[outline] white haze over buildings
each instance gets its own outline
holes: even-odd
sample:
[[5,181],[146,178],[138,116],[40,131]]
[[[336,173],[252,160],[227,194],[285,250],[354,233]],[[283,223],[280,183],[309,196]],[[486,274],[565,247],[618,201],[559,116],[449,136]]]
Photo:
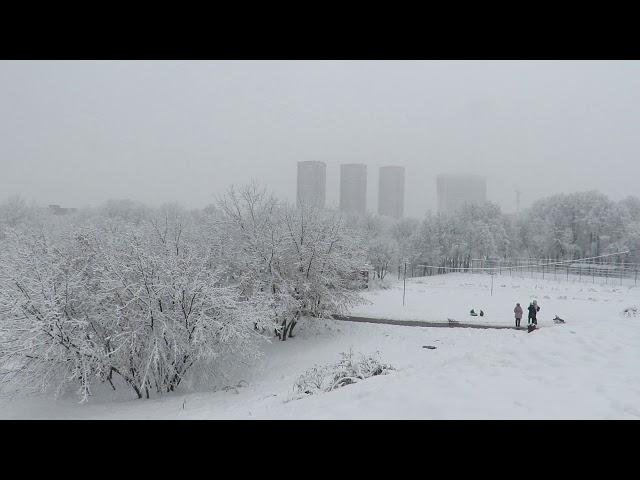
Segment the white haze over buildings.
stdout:
[[315,160],[327,163],[327,206],[338,206],[340,163],[365,163],[368,167],[367,210],[376,212],[379,166],[400,165],[406,167],[405,216],[421,216],[428,210],[436,211],[436,175],[443,173],[481,174],[487,177],[487,197],[508,212],[515,210],[515,188],[522,190],[522,209],[539,197],[561,192],[598,189],[615,200],[637,193],[640,174],[640,62],[527,61],[181,61],[25,62],[0,61],[0,197],[17,194],[41,204],[57,203],[64,207],[96,205],[110,198],[129,198],[153,204],[172,201],[199,208],[211,202],[230,185],[259,180],[282,198],[296,202],[296,161]]

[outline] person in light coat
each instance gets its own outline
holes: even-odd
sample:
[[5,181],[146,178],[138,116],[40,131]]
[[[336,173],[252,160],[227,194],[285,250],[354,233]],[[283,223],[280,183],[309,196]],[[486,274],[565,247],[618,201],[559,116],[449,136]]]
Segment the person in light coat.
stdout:
[[520,327],[520,323],[522,318],[523,312],[523,310],[519,303],[516,303],[516,305],[514,309],[516,327]]

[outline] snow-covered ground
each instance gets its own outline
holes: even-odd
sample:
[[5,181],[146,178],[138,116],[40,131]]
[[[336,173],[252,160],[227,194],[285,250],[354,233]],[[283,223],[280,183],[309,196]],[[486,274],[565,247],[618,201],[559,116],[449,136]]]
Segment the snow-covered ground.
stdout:
[[[468,322],[470,308],[487,312],[483,323],[511,324],[513,307],[518,300],[525,309],[531,299],[537,298],[541,307],[539,324],[542,328],[535,332],[509,330],[408,327],[323,320],[306,320],[292,340],[265,345],[263,358],[255,365],[239,369],[233,384],[243,381],[240,388],[206,393],[179,393],[153,400],[112,400],[98,398],[79,406],[73,398],[56,400],[41,398],[0,400],[0,418],[220,418],[224,419],[281,418],[431,418],[438,419],[549,418],[640,419],[640,317],[628,318],[619,315],[624,308],[640,304],[639,289],[635,288],[502,277],[495,277],[492,297],[488,275],[450,274],[407,281],[406,306],[402,307],[402,282],[394,283],[392,288],[365,294],[374,303],[356,308],[352,313],[364,316],[441,321],[450,318]],[[292,400],[293,385],[298,376],[313,365],[337,362],[340,352],[350,350],[366,353],[379,351],[381,360],[396,366],[396,371],[330,392]],[[568,321],[565,325],[554,325],[551,319],[556,314]],[[433,350],[423,349],[424,344],[438,347]]]
[[[493,281],[493,291],[491,295],[491,276],[486,274],[452,274],[406,279],[405,303],[403,307],[403,281],[393,282],[391,288],[368,292],[365,296],[370,303],[353,309],[352,314],[375,318],[445,322],[450,318],[461,322],[495,324],[514,324],[513,310],[517,301],[522,305],[526,324],[527,305],[535,298],[541,308],[539,325],[552,324],[551,320],[555,315],[573,321],[583,318],[609,317],[626,307],[626,303],[639,303],[640,287],[611,284],[593,284],[589,281],[579,282],[577,277],[570,276],[568,283],[564,276],[558,276],[558,280],[553,280],[553,275],[545,280],[495,275]],[[483,310],[485,317],[471,317],[468,312],[473,308],[477,312]]]

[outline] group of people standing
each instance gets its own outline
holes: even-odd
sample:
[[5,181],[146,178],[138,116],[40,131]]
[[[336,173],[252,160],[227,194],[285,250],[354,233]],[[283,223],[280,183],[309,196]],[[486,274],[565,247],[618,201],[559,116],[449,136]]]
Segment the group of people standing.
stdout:
[[[537,300],[533,300],[530,304],[528,308],[528,325],[532,324],[537,325],[537,313],[540,309],[537,303]],[[523,310],[519,303],[517,303],[514,309],[515,317],[515,321],[516,327],[520,327],[520,323],[523,315]]]

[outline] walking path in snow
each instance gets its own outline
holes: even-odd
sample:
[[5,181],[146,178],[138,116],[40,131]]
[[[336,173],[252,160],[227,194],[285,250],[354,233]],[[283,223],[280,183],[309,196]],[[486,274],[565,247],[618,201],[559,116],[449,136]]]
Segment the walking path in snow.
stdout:
[[423,327],[450,328],[464,328],[487,329],[502,329],[523,330],[527,330],[526,327],[519,327],[503,325],[473,323],[447,322],[433,322],[417,320],[398,320],[383,318],[377,318],[354,316],[346,316],[334,315],[333,318],[337,320],[344,321],[382,324],[408,326]]

